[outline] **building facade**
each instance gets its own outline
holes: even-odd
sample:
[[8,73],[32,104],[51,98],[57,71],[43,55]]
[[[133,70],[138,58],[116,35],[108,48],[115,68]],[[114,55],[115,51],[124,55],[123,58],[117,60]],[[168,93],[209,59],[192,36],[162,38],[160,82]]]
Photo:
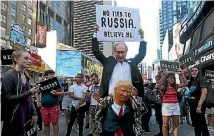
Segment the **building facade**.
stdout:
[[11,48],[9,39],[10,37],[11,27],[15,24],[19,25],[23,32],[24,38],[26,39],[24,39],[26,46],[30,46],[32,43],[32,39],[34,39],[35,33],[35,27],[36,25],[34,21],[33,23],[33,19],[36,17],[33,14],[33,10],[36,6],[35,2],[31,1],[18,1],[14,0],[12,1],[1,1],[1,43],[0,43],[2,48]]
[[[185,55],[181,57],[183,61],[183,64],[186,68],[188,70],[195,66],[199,67],[202,74],[203,75],[204,74],[206,70],[210,70],[214,71],[214,19],[214,3],[211,1],[200,1],[195,8],[196,9],[192,15],[185,21],[181,24],[180,41],[184,46],[184,50],[183,55]],[[194,58],[194,64],[190,64],[189,62],[190,58]],[[194,54],[190,56],[189,54]]]
[[[167,29],[169,31],[169,35],[173,36],[172,35],[172,30],[171,30],[173,25],[178,22],[180,22],[187,13],[188,9],[188,6],[187,1],[170,1],[162,0],[161,3],[161,8],[159,10],[159,29],[160,51],[160,56],[162,56],[162,46],[166,33]],[[169,47],[169,51],[170,49],[172,47]],[[171,43],[170,45],[172,45]],[[160,57],[159,59],[161,59]]]
[[[96,24],[96,5],[115,5],[115,2],[110,1],[96,0],[94,1],[74,1],[73,3],[74,5],[73,26],[74,37],[73,42],[75,48],[79,50],[85,54],[89,56],[94,57],[91,47],[92,45],[92,37],[94,29],[94,27]],[[101,51],[107,56],[112,55],[113,51],[113,43],[111,42],[100,42],[100,44],[99,46]]]
[[56,30],[57,32],[57,41],[64,44],[71,46],[73,46],[73,23],[73,2],[71,1],[54,1],[52,0],[48,1],[42,0],[37,2],[37,22],[47,26],[48,30]]

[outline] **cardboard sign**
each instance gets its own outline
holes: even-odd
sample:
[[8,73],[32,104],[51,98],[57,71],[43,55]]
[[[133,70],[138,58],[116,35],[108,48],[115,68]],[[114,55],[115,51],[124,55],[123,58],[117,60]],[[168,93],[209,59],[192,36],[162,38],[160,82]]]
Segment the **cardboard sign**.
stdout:
[[62,85],[61,83],[62,89],[65,91],[63,92],[68,92],[69,88],[68,89],[68,84],[67,83],[63,83]]
[[188,67],[195,64],[195,60],[194,53],[193,52],[189,52],[189,53],[182,56],[179,60],[180,68],[183,69],[187,69],[188,71]]
[[161,59],[160,64],[161,70],[168,69],[168,71],[174,72],[178,72],[179,67],[179,63],[177,62],[162,60]]
[[214,71],[208,70],[206,70],[205,73],[205,78],[210,79],[214,79]]
[[139,31],[141,27],[140,22],[140,18],[139,9],[134,8],[118,7],[103,5],[96,5],[96,23],[99,27],[99,31],[97,33],[97,37],[98,41],[140,41],[141,37],[138,31]]
[[14,50],[1,50],[1,59],[2,65],[12,65],[12,63],[13,65],[12,60],[11,56]]
[[39,88],[42,94],[48,93],[53,90],[57,90],[61,88],[61,87],[57,78],[58,77],[54,77],[54,78],[47,80],[44,81],[37,84],[37,85],[41,85],[40,86]]
[[96,85],[97,86],[92,86],[90,92],[91,95],[97,92],[99,92],[99,90],[100,86]]
[[25,126],[25,131],[26,131],[24,135],[25,136],[36,136],[37,134],[36,135],[37,130],[36,126],[32,126],[31,124],[31,120],[29,120],[26,124],[25,122],[24,128]]

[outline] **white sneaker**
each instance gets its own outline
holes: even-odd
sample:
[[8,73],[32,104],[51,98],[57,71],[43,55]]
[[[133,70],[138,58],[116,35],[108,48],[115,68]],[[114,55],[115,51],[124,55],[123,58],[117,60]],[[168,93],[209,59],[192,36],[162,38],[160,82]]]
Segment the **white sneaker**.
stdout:
[[208,130],[211,131],[212,130],[212,126],[208,126]]

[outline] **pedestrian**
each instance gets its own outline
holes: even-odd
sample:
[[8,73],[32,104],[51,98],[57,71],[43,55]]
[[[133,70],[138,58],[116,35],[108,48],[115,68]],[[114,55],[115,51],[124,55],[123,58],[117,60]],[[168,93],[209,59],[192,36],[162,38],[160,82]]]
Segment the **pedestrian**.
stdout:
[[97,100],[94,99],[93,96],[94,93],[99,91],[100,84],[99,83],[99,78],[97,74],[95,73],[94,72],[91,76],[92,83],[94,83],[90,86],[89,91],[90,89],[90,109],[89,109],[91,117],[91,123],[90,134],[89,132],[88,136],[92,136],[96,133],[94,133],[95,123],[96,106],[98,103],[97,104]]
[[30,86],[29,81],[30,77],[27,72],[26,69],[30,67],[31,63],[31,57],[29,53],[25,50],[20,50],[22,51],[14,51],[12,54],[12,61],[14,65],[14,68],[7,71],[3,77],[2,79],[1,96],[1,109],[2,107],[1,114],[1,118],[3,122],[2,134],[0,135],[5,136],[21,136],[25,135],[31,130],[32,130],[31,135],[35,135],[36,126],[37,120],[37,116],[35,107],[31,97],[34,94],[39,91],[39,87],[35,86],[30,89]]
[[[67,93],[66,91],[62,101],[62,108],[65,115],[65,126],[67,127],[68,126],[68,122],[70,115],[70,111],[72,107],[72,99],[69,94],[69,90]],[[73,85],[71,78],[67,78],[65,82],[68,84],[68,88],[70,88],[71,85]]]
[[[45,136],[50,136],[50,125],[52,122],[53,128],[54,136],[59,136],[59,115],[60,111],[59,96],[63,96],[64,94],[65,93],[61,90],[50,90],[52,91],[43,94],[42,92],[40,96],[36,96],[37,102],[37,106],[42,108],[40,108],[40,109],[45,129]],[[44,74],[46,80],[54,78],[55,72],[52,70],[46,70]]]
[[193,67],[191,73],[191,77],[189,82],[188,87],[190,90],[190,96],[188,100],[190,107],[190,113],[196,136],[209,136],[209,133],[205,117],[205,113],[206,107],[204,103],[205,97],[206,99],[208,85],[207,81],[204,78],[200,77],[199,68],[195,67]]
[[157,76],[156,74],[155,81],[156,79],[155,91],[154,91],[157,97],[156,96],[157,100],[157,101],[154,105],[156,120],[156,121],[159,126],[159,133],[158,133],[154,136],[160,136],[164,135],[162,133],[162,110],[161,112],[162,106],[162,102],[161,98],[162,100],[161,95],[162,97],[161,91],[164,90],[164,85],[161,86],[161,89],[158,88],[158,84],[161,78],[161,76],[159,73]]
[[176,84],[175,74],[171,73],[168,73],[167,69],[165,69],[162,74],[162,76],[158,84],[158,87],[160,90],[163,83],[165,85],[165,89],[162,92],[163,97],[162,102],[162,109],[163,127],[162,125],[163,136],[168,136],[168,132],[169,124],[170,119],[172,119],[173,128],[173,132],[174,136],[178,136],[179,119],[180,115],[180,109],[179,102],[181,99],[178,94],[177,89],[180,88],[187,86],[187,81],[185,77],[183,72],[180,72],[179,74],[180,84]]
[[89,89],[91,85],[92,85],[90,78],[90,76],[86,75],[84,77],[84,81],[85,85],[88,89],[87,91],[86,102],[86,108],[87,106],[86,111],[86,124],[85,128],[88,129],[89,129],[89,112],[90,102]]
[[72,99],[72,105],[70,117],[70,120],[68,124],[66,136],[70,136],[72,128],[74,123],[77,118],[78,115],[79,117],[79,121],[78,119],[79,125],[79,136],[83,136],[83,130],[84,116],[86,109],[86,103],[85,101],[86,93],[88,89],[83,83],[82,85],[83,77],[81,73],[77,74],[75,78],[76,84],[72,85],[69,89],[70,95]]
[[[153,95],[153,89],[152,91],[149,87],[150,82],[149,80],[145,80],[144,83],[144,90],[145,92],[144,101],[147,108],[148,112],[143,115],[142,116],[142,128],[144,131],[144,133],[150,133],[152,132],[149,127],[150,117],[151,119],[152,113],[152,105],[154,102],[155,100],[156,102],[156,97],[157,96]],[[154,96],[154,101],[152,98],[151,100],[152,96]]]
[[[214,130],[214,107],[213,106],[211,107],[207,107],[206,109],[208,124],[208,130],[213,132]],[[210,89],[211,92],[211,89],[213,94],[214,92],[214,79],[210,79],[210,83],[209,81],[210,85],[208,89]]]
[[185,92],[188,92],[189,91],[188,87],[183,87],[181,91],[183,92],[184,96],[183,96],[181,101],[180,104],[180,109],[181,113],[180,120],[180,124],[183,124],[183,118],[186,117],[187,124],[189,124],[190,126],[191,122],[190,124],[189,110],[188,105],[185,99]]
[[147,44],[143,39],[143,31],[141,30],[139,31],[139,35],[140,33],[142,39],[140,43],[139,53],[132,59],[127,60],[126,58],[128,50],[127,45],[124,43],[116,43],[114,47],[114,53],[115,57],[112,56],[106,57],[103,54],[99,49],[99,41],[98,43],[96,36],[98,30],[99,32],[99,28],[100,27],[96,26],[92,41],[92,51],[96,58],[103,66],[103,70],[100,88],[99,95],[103,98],[109,94],[114,92],[114,88],[116,83],[120,80],[128,80],[133,83],[133,86],[136,87],[139,92],[139,96],[143,97],[144,95],[144,90],[142,77],[138,68],[137,65],[142,61],[146,54],[146,44]]
[[116,83],[115,87],[114,94],[111,94],[103,98],[99,99],[98,105],[97,105],[95,118],[96,122],[95,126],[96,126],[94,131],[96,134],[100,134],[103,136],[141,136],[143,132],[142,128],[141,127],[141,119],[142,103],[142,98],[137,96],[132,96],[133,91],[135,91],[135,95],[137,90],[133,88],[133,87],[132,83],[128,80],[120,80]]

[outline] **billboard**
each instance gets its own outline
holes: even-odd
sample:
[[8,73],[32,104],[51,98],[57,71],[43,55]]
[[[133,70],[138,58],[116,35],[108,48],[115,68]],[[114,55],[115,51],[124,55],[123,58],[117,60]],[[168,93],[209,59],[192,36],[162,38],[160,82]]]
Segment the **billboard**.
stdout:
[[56,68],[56,76],[63,77],[75,77],[77,73],[81,73],[82,66],[81,65],[81,61],[82,57],[81,56],[81,52],[77,51],[65,50],[57,50]]
[[91,58],[86,55],[82,54],[82,62],[81,60],[82,66],[82,73],[84,74],[91,75],[93,73],[97,73],[99,77],[101,77],[103,68],[101,64],[98,63],[98,62]]
[[36,42],[36,46],[39,47],[46,47],[46,38],[47,26],[39,24],[40,23],[37,23],[37,27]]
[[181,29],[181,24],[180,22],[176,24],[173,26],[173,45],[169,52],[169,60],[175,60],[179,59],[182,55],[183,53],[184,45],[180,43],[180,37],[179,33]]

